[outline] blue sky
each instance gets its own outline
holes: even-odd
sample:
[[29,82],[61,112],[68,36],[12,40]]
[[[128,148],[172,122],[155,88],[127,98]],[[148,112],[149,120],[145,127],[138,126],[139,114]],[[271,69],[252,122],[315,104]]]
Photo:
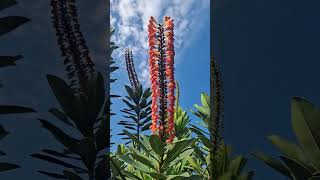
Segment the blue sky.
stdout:
[[[120,47],[112,54],[120,69],[112,76],[118,79],[117,83],[112,86],[111,90],[114,94],[125,95],[124,85],[129,84],[126,69],[124,58],[124,48],[130,48],[133,50],[134,62],[139,79],[145,87],[150,87],[149,78],[148,55],[147,27],[150,16],[153,16],[158,22],[162,22],[164,16],[170,16],[174,19],[175,31],[175,42],[174,42],[176,54],[175,59],[175,78],[180,82],[181,96],[181,106],[186,110],[192,109],[195,103],[200,104],[200,92],[209,92],[209,69],[210,27],[210,17],[209,0],[189,0],[185,1],[179,0],[156,0],[152,1],[148,0],[135,0],[131,1],[127,0],[111,0],[111,25],[116,29],[115,36],[111,39]],[[111,121],[111,126],[114,134],[118,133],[122,131],[122,127],[117,125],[117,121],[123,119],[119,110],[126,106],[120,99],[114,100],[113,111],[119,115],[113,117]],[[121,143],[120,137],[116,136],[111,141]],[[195,117],[190,114],[195,120]]]

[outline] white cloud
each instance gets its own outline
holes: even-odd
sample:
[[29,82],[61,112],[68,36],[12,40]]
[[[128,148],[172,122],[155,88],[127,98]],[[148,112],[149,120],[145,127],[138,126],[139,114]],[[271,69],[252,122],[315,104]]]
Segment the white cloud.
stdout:
[[175,42],[176,60],[180,62],[179,58],[185,49],[189,47],[197,33],[195,33],[201,29],[201,19],[203,15],[204,10],[209,7],[210,0],[129,0],[111,0],[111,24],[116,30],[116,32],[112,39],[120,48],[114,52],[113,56],[117,61],[120,68],[119,73],[124,77],[121,81],[127,82],[124,54],[124,48],[132,48],[137,73],[141,82],[146,85],[149,85],[148,49],[147,32],[147,27],[150,16],[153,16],[158,22],[162,22],[164,16],[170,16],[174,19],[175,27]]

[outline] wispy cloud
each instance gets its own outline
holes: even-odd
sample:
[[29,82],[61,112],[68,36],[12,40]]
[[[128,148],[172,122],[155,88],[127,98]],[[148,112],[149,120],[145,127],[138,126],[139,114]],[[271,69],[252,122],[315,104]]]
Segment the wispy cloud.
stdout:
[[127,81],[125,69],[124,50],[126,48],[130,48],[132,49],[137,70],[140,81],[145,85],[149,85],[148,60],[147,27],[150,16],[153,16],[158,22],[162,21],[164,16],[170,16],[174,19],[175,25],[175,39],[176,61],[177,63],[181,63],[182,59],[179,58],[185,49],[189,47],[193,40],[197,36],[197,32],[201,29],[201,21],[204,16],[209,16],[209,14],[204,14],[206,8],[209,8],[210,0],[129,0],[111,0],[111,26],[115,28],[116,32],[112,39],[120,48],[114,52],[113,56],[117,61],[119,66],[121,67],[119,71],[116,75],[125,78],[120,78],[121,82],[126,83]]

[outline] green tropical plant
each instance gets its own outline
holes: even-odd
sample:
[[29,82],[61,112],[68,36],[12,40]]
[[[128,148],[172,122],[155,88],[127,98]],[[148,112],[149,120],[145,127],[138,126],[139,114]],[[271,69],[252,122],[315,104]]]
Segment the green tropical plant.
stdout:
[[174,124],[176,136],[179,139],[186,138],[190,137],[191,133],[190,129],[186,126],[190,123],[190,119],[186,111],[184,111],[180,105],[179,101],[180,95],[180,88],[178,83],[176,80],[176,86],[175,101],[175,105]]
[[[151,111],[150,104],[151,106],[151,101],[149,98],[151,94],[150,89],[151,88],[148,88],[144,90],[141,84],[135,90],[132,87],[125,85],[126,90],[128,95],[123,100],[123,101],[127,106],[128,107],[121,110],[125,115],[123,116],[129,120],[121,120],[117,123],[122,126],[126,129],[132,132],[133,131],[135,136],[136,136],[139,140],[141,135],[144,131],[149,130],[149,128],[151,124]],[[126,136],[121,139],[128,140],[125,144],[132,143],[131,139],[127,137],[124,133],[121,133],[117,135],[121,135]]]
[[[51,75],[47,75],[47,79],[52,90],[59,103],[61,110],[57,108],[51,108],[49,112],[66,125],[63,129],[44,119],[39,119],[43,128],[49,131],[58,142],[64,146],[63,150],[47,149],[43,149],[41,153],[32,154],[31,156],[63,167],[62,173],[51,172],[40,170],[38,172],[53,178],[79,180],[84,179],[84,175],[90,180],[102,180],[110,178],[110,157],[108,152],[110,147],[110,116],[112,115],[110,107],[111,103],[110,98],[118,96],[114,95],[106,96],[106,92],[110,87],[106,85],[102,73],[95,71],[93,62],[90,57],[88,48],[81,32],[79,23],[77,19],[77,12],[74,0],[63,1],[53,0],[51,1],[53,24],[58,36],[58,43],[65,65],[68,78],[68,83],[56,76]],[[118,68],[113,66],[114,62],[110,54],[118,47],[110,41],[108,49],[108,59],[110,67],[110,72],[114,72]],[[75,131],[79,135],[72,137],[65,129]],[[114,83],[115,79],[106,78]],[[111,30],[111,35],[115,30]]]
[[[221,141],[216,149],[214,156],[214,162],[210,158],[210,147],[214,145],[209,137],[211,132],[207,130],[210,118],[210,97],[205,93],[201,93],[201,100],[202,106],[195,105],[196,111],[192,111],[201,121],[197,122],[199,127],[195,125],[191,125],[190,129],[197,135],[199,140],[194,147],[194,152],[191,156],[187,158],[191,168],[196,174],[204,179],[211,179],[209,178],[220,180],[236,179],[237,180],[248,180],[252,179],[253,171],[251,171],[243,174],[243,170],[248,159],[242,156],[232,157],[231,154],[231,146],[225,144],[223,139]],[[214,168],[212,174],[210,169],[213,165]]]
[[277,135],[271,135],[266,138],[283,154],[279,156],[281,160],[278,160],[270,156],[260,152],[256,152],[252,153],[254,157],[262,161],[267,165],[288,178],[294,180],[312,180],[319,179],[320,175],[320,138],[319,134],[320,130],[320,110],[315,105],[304,99],[299,97],[294,97],[291,101],[291,122],[294,134],[295,134],[298,144],[290,141]]
[[[131,86],[125,85],[125,88],[128,95],[122,100],[126,105],[127,107],[119,111],[124,113],[124,117],[129,120],[121,120],[117,123],[122,126],[126,129],[130,131],[134,131],[135,136],[139,139],[142,132],[148,130],[151,124],[151,108],[150,106],[152,101],[149,99],[151,94],[150,88],[144,89],[140,83],[134,67],[133,56],[131,49],[126,49],[125,56],[127,71]],[[128,144],[132,142],[130,138],[128,138],[124,133],[120,133],[117,135],[122,135],[124,140],[129,140],[124,144]]]
[[125,152],[117,156],[124,164],[120,165],[122,174],[129,179],[141,179],[145,180],[160,179],[166,180],[169,179],[186,179],[191,177],[196,178],[188,168],[186,158],[190,156],[193,152],[191,146],[195,143],[196,139],[187,138],[178,140],[179,139],[175,138],[172,144],[167,144],[160,140],[159,136],[155,135],[147,136],[145,135],[141,135],[141,139],[139,140],[132,134],[124,129],[125,134],[140,147],[140,151],[134,147],[128,147]]

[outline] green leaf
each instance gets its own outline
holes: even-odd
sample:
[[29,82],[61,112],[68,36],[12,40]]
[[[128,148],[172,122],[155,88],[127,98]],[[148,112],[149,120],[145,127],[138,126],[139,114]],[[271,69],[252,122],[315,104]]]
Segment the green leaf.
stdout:
[[141,132],[148,130],[149,130],[152,123],[148,123],[146,124],[145,124],[141,130]]
[[144,147],[144,144],[139,141],[136,136],[135,136],[128,131],[127,130],[123,130],[123,131],[129,138],[143,149],[147,154],[148,155],[149,155],[149,151],[145,145]]
[[263,153],[259,152],[255,152],[251,154],[256,158],[262,161],[267,165],[280,173],[290,178],[291,177],[290,172],[288,168],[282,164],[282,162],[275,159]]
[[245,157],[239,156],[235,158],[230,161],[227,170],[228,168],[228,172],[232,172],[235,175],[239,175],[241,172],[243,168],[247,161],[247,159],[243,158]]
[[234,178],[233,174],[231,173],[233,172],[227,172],[225,173],[221,176],[217,179],[219,180],[233,180]]
[[192,144],[198,139],[185,139],[187,140],[182,140],[175,142],[173,148],[170,150],[169,151],[166,158],[164,162],[164,164],[170,164],[168,163],[172,161],[176,158],[188,147],[192,145],[190,144]]
[[320,111],[312,104],[305,100],[301,98],[296,97],[292,99],[291,110],[292,122],[292,126],[296,136],[298,140],[301,145],[303,150],[309,158],[312,163],[317,166],[318,169],[320,169],[320,148],[319,150],[320,142]]
[[312,173],[307,170],[309,169],[304,168],[300,163],[292,159],[286,158],[288,157],[281,156],[280,157],[289,169],[290,171],[297,180],[307,179],[312,176]]
[[302,163],[306,163],[307,161],[305,155],[304,157],[304,152],[296,145],[292,143],[287,140],[276,135],[272,135],[267,137],[267,139],[271,141],[271,143],[279,149],[284,155],[285,156],[291,158],[289,159],[294,159]]
[[164,154],[164,149],[165,145],[160,139],[158,135],[151,135],[149,138],[149,143],[152,149],[156,154],[160,156]]
[[36,111],[30,108],[26,107],[18,106],[14,106],[0,105],[0,114],[12,114],[23,113],[27,113],[36,112]]
[[8,16],[6,17],[0,18],[0,36],[1,36],[17,28],[23,24],[31,20],[28,20],[30,19],[24,17],[18,16]]
[[130,154],[132,157],[133,158],[138,161],[152,169],[157,170],[156,167],[155,163],[154,165],[153,162],[151,160],[147,159],[148,158],[141,155],[134,153],[130,153]]
[[14,164],[2,162],[0,162],[0,172],[7,171],[15,169],[20,168],[20,166]]
[[149,173],[150,176],[156,179],[161,180],[167,180],[167,176],[166,175],[154,172],[153,173]]
[[[206,93],[201,93],[201,102],[203,106],[206,111],[205,110],[206,114],[210,114],[210,98]],[[208,109],[209,111],[207,111]]]
[[14,0],[1,0],[0,3],[0,10],[2,10],[10,7],[17,4],[18,3]]
[[146,173],[150,173],[151,172],[148,167],[148,166],[145,165],[132,159],[133,158],[130,158],[128,154],[126,154],[120,157],[120,159],[121,159],[125,162],[129,164],[131,166],[141,171]]

